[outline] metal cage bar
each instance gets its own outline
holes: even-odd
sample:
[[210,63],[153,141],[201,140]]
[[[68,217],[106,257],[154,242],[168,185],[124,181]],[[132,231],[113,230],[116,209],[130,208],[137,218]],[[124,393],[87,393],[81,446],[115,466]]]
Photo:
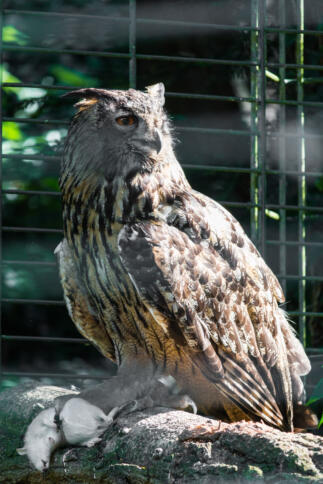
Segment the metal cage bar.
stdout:
[[266,126],[266,50],[265,25],[265,5],[263,0],[251,0],[251,25],[257,29],[251,33],[251,61],[257,61],[257,65],[251,69],[251,92],[253,97],[259,99],[259,104],[254,103],[251,108],[251,127],[252,131],[257,131],[257,135],[252,137],[251,146],[251,160],[250,164],[251,168],[258,170],[250,176],[251,188],[251,203],[255,206],[251,211],[251,238],[265,257],[265,212],[266,180],[266,141],[267,137]]
[[[285,127],[286,121],[286,110],[285,105],[282,105],[279,112],[279,131],[282,135],[279,139],[279,168],[281,172],[279,179],[279,203],[283,205],[286,204],[286,165],[285,161],[286,151]],[[279,249],[279,263],[280,273],[285,276],[286,274],[286,209],[280,209],[279,232],[279,240],[280,244]],[[286,97],[286,87],[285,83],[286,71],[285,67],[279,67],[279,99],[283,101]],[[286,63],[286,37],[284,32],[279,32],[279,61],[282,65]],[[286,11],[285,0],[279,0],[279,16],[281,20],[281,24],[285,27],[286,23]],[[286,278],[281,281],[283,291],[286,295]]]
[[[0,90],[0,121],[1,125],[0,134],[0,148],[1,152],[0,161],[0,192],[1,190],[0,199],[0,269],[1,273],[0,278],[0,382],[2,375],[2,346],[3,342],[2,335],[2,303],[1,305],[2,297],[2,236],[2,229],[3,225],[2,220],[2,87]],[[0,0],[0,65],[4,64],[3,63],[2,46],[2,40],[3,20],[2,9],[3,7],[2,0]],[[2,84],[2,68],[0,74],[0,80],[1,88]]]
[[129,50],[130,54],[129,67],[129,87],[136,89],[136,0],[129,0]]
[[[260,99],[253,97],[225,96],[189,93],[165,92],[166,97],[212,101],[246,102],[255,103],[260,103]],[[18,88],[23,87],[40,88],[52,90],[68,90],[79,89],[76,87],[70,87],[62,85],[46,85],[34,83],[23,83],[5,82],[1,85],[4,87],[16,87]],[[277,104],[293,106],[297,106],[299,105],[311,107],[322,108],[323,106],[323,102],[318,102],[294,100],[265,99],[265,104]],[[68,122],[61,120],[39,120],[31,118],[20,118],[20,122],[24,122],[66,125],[68,125]],[[313,136],[318,138],[323,136],[323,135],[316,134],[311,136]],[[286,134],[286,136],[297,136],[291,133],[290,134]],[[195,58],[196,62],[200,61]],[[275,136],[279,136],[278,132]]]
[[259,129],[260,133],[259,144],[259,162],[261,173],[259,184],[259,203],[261,207],[259,213],[259,228],[260,234],[259,247],[264,258],[266,256],[265,252],[266,248],[265,242],[266,234],[266,175],[265,171],[266,161],[267,136],[266,125],[266,60],[267,56],[266,51],[266,34],[265,30],[266,22],[266,5],[265,0],[259,0],[258,8],[259,14],[259,78],[259,93],[260,97],[259,116]]
[[[145,18],[141,18],[137,17],[135,21],[140,24],[154,24],[171,26],[193,28],[205,28],[217,30],[245,32],[258,31],[259,27],[247,26],[249,25],[242,26],[217,24],[201,22],[193,22],[174,20],[169,20]],[[131,23],[131,14],[129,17],[101,16],[90,14],[78,14],[66,12],[62,13],[56,12],[51,12],[16,9],[11,9],[7,8],[2,10],[4,14],[10,14],[54,17],[54,16],[66,18],[69,17],[73,18],[94,19],[102,20],[103,19],[114,21],[119,21],[123,23]],[[322,35],[322,32],[318,30],[272,27],[266,27],[265,32],[282,32],[291,34],[302,33],[309,35]]]
[[[299,280],[298,284],[299,298],[299,312],[306,312],[306,247],[304,243],[306,236],[306,230],[305,226],[306,212],[302,210],[298,214],[298,236],[300,244],[298,248]],[[299,171],[304,173],[306,169],[305,138],[304,139],[305,119],[304,109],[301,105],[297,107],[299,146],[298,152],[299,160]],[[306,178],[304,174],[298,178],[298,202],[301,207],[306,205]],[[298,33],[296,43],[296,62],[300,64],[304,63],[304,33]],[[300,30],[304,29],[304,0],[297,0],[296,5],[297,23]],[[304,69],[300,68],[297,72],[297,99],[302,102],[304,95],[303,83],[304,75]],[[303,315],[299,315],[299,337],[304,346],[306,346],[306,317]]]
[[[250,124],[251,132],[254,133],[251,138],[250,147],[251,152],[250,155],[250,200],[254,207],[250,212],[250,218],[251,238],[256,245],[259,238],[259,226],[258,209],[257,207],[259,199],[258,186],[258,177],[260,173],[258,151],[259,140],[258,117],[258,111],[259,107],[257,103],[253,103],[251,106],[250,115]],[[256,62],[258,58],[258,26],[259,22],[258,15],[258,0],[251,0],[251,24],[253,29],[250,33],[250,56],[252,61]],[[259,95],[258,92],[259,88],[258,83],[258,66],[253,66],[250,71],[250,91],[253,98],[257,99]]]

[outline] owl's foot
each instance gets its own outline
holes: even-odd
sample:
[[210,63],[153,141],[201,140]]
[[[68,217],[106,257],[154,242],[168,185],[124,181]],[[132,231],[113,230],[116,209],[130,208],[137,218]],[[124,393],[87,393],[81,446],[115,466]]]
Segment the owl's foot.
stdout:
[[[117,407],[123,408],[125,404],[142,398],[150,394],[156,383],[158,377],[154,373],[154,369],[150,362],[140,365],[136,362],[132,362],[119,368],[118,374],[100,384],[89,388],[81,392],[78,397],[84,399],[90,404],[94,405],[100,408],[105,414],[109,414],[111,410]],[[67,401],[75,396],[75,394],[60,397],[55,400],[55,409],[58,414],[61,412]]]
[[197,412],[197,407],[195,403],[188,395],[183,394],[181,395],[169,395],[169,398],[164,397],[160,399],[156,398],[149,395],[140,399],[129,402],[122,407],[120,411],[116,412],[118,417],[120,414],[125,415],[137,411],[141,411],[148,408],[157,407],[164,407],[173,409],[187,411],[196,414]]
[[176,394],[172,393],[171,388],[166,384],[158,380],[149,394],[146,396],[128,403],[128,409],[125,404],[122,410],[122,414],[125,414],[153,407],[163,407],[187,411],[196,414],[197,412],[197,406],[193,400],[186,394]]
[[188,411],[188,412],[196,414],[197,412],[197,406],[193,400],[188,396],[188,395],[185,394],[181,395],[174,395],[169,398],[168,402],[164,402],[171,408],[175,408],[173,409]]
[[176,382],[172,377],[165,377],[167,378],[162,378],[158,381],[156,383],[153,390],[150,395],[153,401],[153,406],[161,406],[174,409],[188,411],[195,414],[197,413],[197,406],[193,400],[187,394],[175,393],[178,389]]
[[[148,408],[159,406],[197,413],[197,407],[194,401],[186,394],[173,393],[178,390],[175,380],[171,384],[163,379],[151,378],[150,381],[143,383],[137,379],[133,380],[128,386],[122,386],[126,381],[119,375],[99,385],[95,386],[79,394],[78,397],[87,401],[89,405],[93,405],[100,408],[104,413],[115,418],[121,414],[123,415]],[[61,425],[60,418],[61,413],[70,399],[74,399],[76,395],[70,396],[66,395],[55,400],[55,405],[56,415],[55,420],[59,430]],[[73,424],[71,420],[68,428],[72,428]],[[140,396],[145,393],[144,397]]]

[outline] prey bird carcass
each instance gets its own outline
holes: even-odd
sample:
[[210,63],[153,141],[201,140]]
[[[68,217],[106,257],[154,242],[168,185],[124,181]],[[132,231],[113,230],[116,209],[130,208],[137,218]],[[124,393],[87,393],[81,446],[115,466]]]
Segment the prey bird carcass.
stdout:
[[[189,400],[195,402],[199,412],[232,422],[242,420],[262,421],[281,430],[292,431],[295,426],[305,428],[308,424],[303,407],[304,392],[301,377],[310,371],[309,361],[279,305],[285,299],[279,283],[235,218],[218,203],[191,188],[175,156],[170,121],[164,109],[164,85],[160,83],[149,87],[143,92],[132,90],[82,89],[66,94],[79,100],[66,140],[60,180],[63,204],[64,239],[57,249],[61,279],[68,311],[78,330],[106,356],[118,365],[118,374],[104,383],[80,393],[79,398],[107,413],[129,401],[139,401],[153,391],[159,378],[171,375]],[[57,403],[58,418],[67,403],[65,399]],[[180,406],[180,400],[173,397],[172,404]],[[160,403],[155,391],[154,402]]]

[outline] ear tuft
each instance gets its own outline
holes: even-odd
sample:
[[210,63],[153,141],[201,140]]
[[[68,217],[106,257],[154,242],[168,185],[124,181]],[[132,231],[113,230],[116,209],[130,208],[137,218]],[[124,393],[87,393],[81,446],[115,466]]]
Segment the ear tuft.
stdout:
[[65,98],[69,98],[79,100],[74,106],[78,108],[78,112],[82,111],[90,107],[95,104],[101,99],[105,99],[112,98],[111,92],[103,89],[89,88],[84,88],[65,93],[60,97]]
[[95,104],[98,103],[98,100],[99,99],[91,97],[93,98],[84,98],[74,104],[74,107],[78,108],[78,112],[84,111],[85,110],[89,108]]
[[83,88],[76,90],[67,92],[61,96],[62,98],[81,99],[93,99],[93,98],[97,99],[111,97],[111,91],[108,91],[104,89],[88,88]]
[[146,90],[149,95],[156,100],[161,107],[165,104],[165,96],[164,98],[165,93],[165,89],[164,84],[162,82],[149,86],[146,87]]

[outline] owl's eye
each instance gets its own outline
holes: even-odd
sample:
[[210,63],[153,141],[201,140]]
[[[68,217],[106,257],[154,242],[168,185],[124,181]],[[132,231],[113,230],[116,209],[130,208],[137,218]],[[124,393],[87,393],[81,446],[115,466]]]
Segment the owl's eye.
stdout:
[[117,124],[121,126],[132,126],[137,123],[137,118],[133,115],[126,115],[116,118],[116,120]]

